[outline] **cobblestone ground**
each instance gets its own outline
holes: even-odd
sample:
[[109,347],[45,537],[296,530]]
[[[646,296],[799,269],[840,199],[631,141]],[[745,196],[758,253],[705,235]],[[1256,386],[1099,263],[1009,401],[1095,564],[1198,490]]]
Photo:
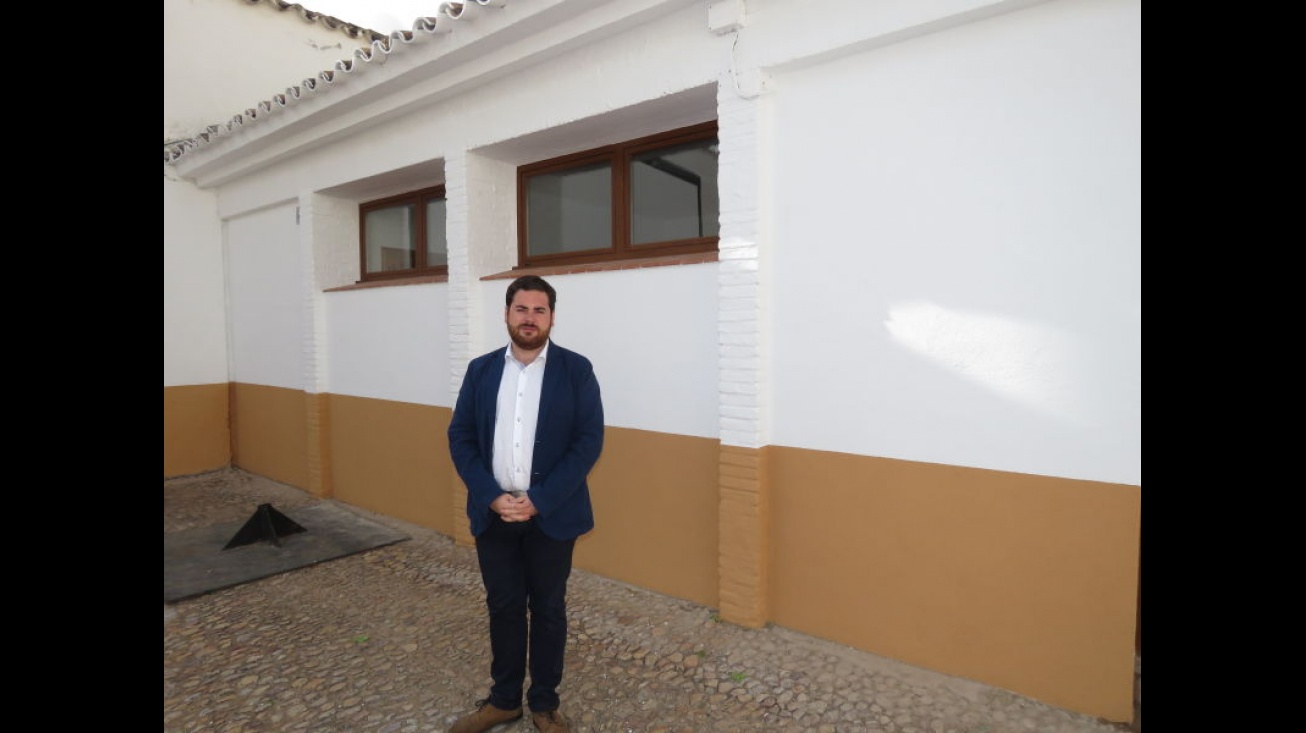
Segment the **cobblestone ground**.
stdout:
[[[482,591],[474,552],[433,531],[341,504],[357,514],[408,534],[409,540],[169,604],[164,607],[164,733],[255,733],[301,731],[316,733],[409,733],[444,730],[488,691],[488,641]],[[570,583],[570,629],[562,709],[577,731],[656,733],[783,731],[833,733],[1120,733],[1131,728],[1054,708],[1002,690],[935,673],[775,627],[752,630],[717,621],[712,609],[635,588],[578,570]],[[283,512],[320,501],[308,493],[234,469],[164,481],[164,533],[247,520],[257,505],[268,501]],[[500,727],[496,733],[533,731],[528,717]]]

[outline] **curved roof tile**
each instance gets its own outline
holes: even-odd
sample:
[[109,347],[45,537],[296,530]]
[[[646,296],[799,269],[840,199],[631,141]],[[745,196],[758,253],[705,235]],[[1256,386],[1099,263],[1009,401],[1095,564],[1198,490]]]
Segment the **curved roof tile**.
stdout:
[[310,10],[300,4],[287,2],[283,0],[242,0],[248,5],[256,5],[265,3],[282,12],[295,11],[306,21],[312,23],[319,23],[328,29],[337,30],[352,38],[368,37],[372,40],[384,38],[384,34],[364,27],[349,23],[336,17]]
[[320,22],[329,28],[337,28],[354,38],[365,35],[371,38],[371,46],[354,50],[352,57],[337,61],[333,68],[324,70],[281,93],[275,94],[222,124],[210,125],[196,137],[170,142],[164,146],[164,163],[172,164],[190,151],[213,143],[228,133],[257,121],[304,98],[309,93],[324,93],[330,90],[340,74],[360,73],[368,69],[373,59],[382,64],[388,55],[405,46],[430,36],[445,35],[451,31],[451,22],[461,19],[466,4],[502,7],[508,0],[470,0],[466,2],[442,2],[435,16],[415,18],[411,31],[395,31],[385,35],[305,8],[301,5],[280,0],[243,0],[250,5],[266,2],[283,11],[297,11],[309,22]]

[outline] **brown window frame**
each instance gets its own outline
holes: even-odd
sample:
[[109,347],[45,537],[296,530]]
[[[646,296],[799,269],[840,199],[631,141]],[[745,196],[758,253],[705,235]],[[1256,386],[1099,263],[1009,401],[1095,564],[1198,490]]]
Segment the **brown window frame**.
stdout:
[[[517,180],[518,268],[609,262],[661,256],[717,252],[720,235],[631,245],[629,217],[629,172],[632,160],[639,153],[717,138],[717,121],[708,122],[519,166]],[[612,246],[600,249],[531,255],[529,251],[528,200],[529,182],[532,177],[585,167],[607,162],[612,178]]]
[[[426,263],[427,253],[426,233],[427,229],[426,215],[427,203],[433,200],[445,200],[447,209],[447,200],[444,185],[438,185],[359,204],[359,232],[360,282],[373,282],[432,275],[448,276],[448,264],[431,266]],[[415,267],[369,273],[367,269],[367,258],[368,246],[366,228],[367,212],[389,208],[404,204],[412,204],[414,209],[414,229],[416,238]]]

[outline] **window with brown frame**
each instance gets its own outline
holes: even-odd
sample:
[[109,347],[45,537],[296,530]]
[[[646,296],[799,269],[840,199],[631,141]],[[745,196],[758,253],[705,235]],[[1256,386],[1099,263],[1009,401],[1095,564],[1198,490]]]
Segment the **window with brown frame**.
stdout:
[[446,203],[444,186],[438,186],[360,204],[360,236],[361,280],[365,282],[418,275],[447,275]]
[[717,125],[714,121],[518,167],[519,264],[523,267],[586,263],[646,257],[715,251],[719,241],[718,150]]

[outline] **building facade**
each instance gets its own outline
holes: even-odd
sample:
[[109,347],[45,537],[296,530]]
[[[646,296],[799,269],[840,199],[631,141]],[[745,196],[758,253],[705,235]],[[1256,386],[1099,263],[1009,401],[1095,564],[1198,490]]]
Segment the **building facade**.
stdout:
[[[442,4],[437,14],[324,67],[320,75],[281,94],[272,86],[238,118],[164,150],[168,174],[214,206],[169,225],[165,179],[165,477],[235,466],[324,496],[431,528],[469,544],[461,484],[449,461],[445,432],[467,360],[504,344],[503,293],[513,276],[542,273],[559,291],[553,340],[592,358],[604,393],[606,449],[591,477],[598,527],[577,544],[578,568],[718,609],[723,619],[752,627],[770,623],[1111,720],[1131,720],[1138,634],[1141,525],[1141,3],[1131,0],[796,2],[769,0],[490,0]],[[655,257],[534,257],[519,192],[531,167],[714,124],[715,182],[698,188],[699,215],[716,229],[712,248],[653,249]],[[368,270],[369,207],[419,192],[439,191],[443,266],[398,277]],[[613,186],[614,202],[640,184]]]

